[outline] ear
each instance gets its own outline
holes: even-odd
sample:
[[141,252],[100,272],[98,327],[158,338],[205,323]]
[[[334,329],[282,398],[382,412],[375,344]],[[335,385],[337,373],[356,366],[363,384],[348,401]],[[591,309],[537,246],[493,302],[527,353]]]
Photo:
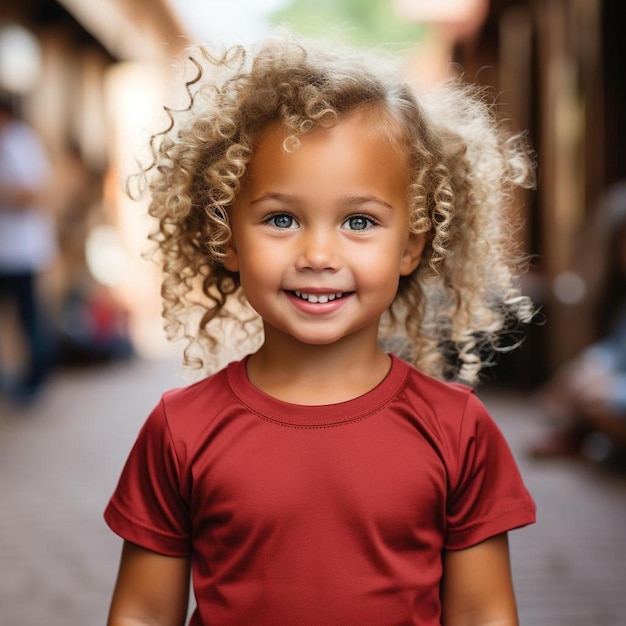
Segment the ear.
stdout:
[[232,272],[239,272],[239,263],[237,250],[233,235],[231,234],[230,240],[226,246],[225,252],[226,256],[223,265],[225,268]]
[[411,234],[400,261],[400,275],[405,276],[409,275],[419,266],[426,241],[426,234],[421,234],[417,235]]

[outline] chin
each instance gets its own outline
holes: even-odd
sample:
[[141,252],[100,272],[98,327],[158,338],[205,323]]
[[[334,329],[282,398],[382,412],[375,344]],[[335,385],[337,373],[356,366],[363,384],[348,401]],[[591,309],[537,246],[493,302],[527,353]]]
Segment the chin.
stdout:
[[339,342],[344,337],[333,337],[329,338],[319,337],[301,337],[295,336],[294,338],[301,343],[306,345],[317,346],[325,346],[332,345]]

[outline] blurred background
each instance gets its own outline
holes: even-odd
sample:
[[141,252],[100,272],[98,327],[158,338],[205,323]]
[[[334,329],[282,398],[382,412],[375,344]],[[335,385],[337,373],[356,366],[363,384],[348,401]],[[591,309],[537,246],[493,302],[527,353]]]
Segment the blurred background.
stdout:
[[535,326],[523,349],[503,365],[497,377],[531,388],[588,342],[590,321],[584,303],[588,287],[577,273],[580,256],[580,231],[605,188],[625,175],[624,81],[620,67],[622,18],[612,2],[597,0],[446,0],[347,0],[314,2],[310,0],[219,0],[26,0],[0,5],[0,87],[13,95],[22,115],[42,136],[55,171],[54,184],[47,199],[54,215],[61,251],[45,279],[47,296],[61,326],[68,323],[67,303],[90,288],[108,295],[126,311],[132,343],[142,355],[162,350],[158,298],[148,266],[140,261],[136,251],[145,249],[146,225],[141,208],[127,202],[122,185],[151,132],[163,125],[162,106],[177,102],[171,80],[179,76],[186,46],[195,41],[246,42],[274,24],[286,24],[298,31],[319,36],[331,31],[356,44],[390,44],[407,58],[407,70],[416,80],[431,84],[454,72],[462,72],[467,80],[491,86],[512,129],[526,129],[539,159],[539,190],[520,198],[520,241],[533,260],[527,289],[545,312],[545,324]]
[[[273,26],[284,25],[310,36],[338,35],[357,45],[388,45],[404,57],[407,75],[427,86],[455,73],[489,88],[497,97],[500,113],[512,130],[526,130],[538,160],[538,190],[518,194],[519,243],[532,259],[523,287],[542,310],[520,349],[500,359],[481,392],[509,439],[540,508],[540,525],[522,532],[513,545],[522,623],[531,625],[626,624],[624,527],[626,522],[624,476],[619,467],[589,467],[587,461],[604,460],[622,440],[595,439],[582,463],[538,464],[525,456],[527,442],[542,431],[543,405],[534,399],[555,374],[597,338],[597,302],[602,250],[591,245],[607,191],[626,178],[626,98],[623,68],[625,14],[611,0],[74,0],[0,1],[0,89],[16,114],[34,130],[44,146],[52,174],[41,201],[52,220],[57,253],[37,274],[37,288],[55,344],[55,357],[45,393],[33,403],[0,403],[0,625],[103,624],[120,546],[101,521],[101,513],[138,428],[164,388],[180,384],[177,348],[165,342],[160,319],[159,277],[155,267],[141,256],[148,250],[146,208],[126,197],[123,184],[146,149],[148,137],[166,123],[162,107],[181,101],[177,80],[184,71],[185,47],[197,41],[235,43],[251,41]],[[26,346],[19,332],[20,310],[0,300],[0,370],[8,381],[24,366]]]

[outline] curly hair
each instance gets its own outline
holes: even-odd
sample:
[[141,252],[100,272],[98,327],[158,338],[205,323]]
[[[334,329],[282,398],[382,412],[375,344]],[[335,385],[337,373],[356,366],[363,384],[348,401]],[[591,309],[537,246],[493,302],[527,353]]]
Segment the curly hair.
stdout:
[[534,185],[532,156],[523,135],[506,133],[496,118],[495,107],[482,90],[454,78],[430,93],[419,94],[385,54],[324,47],[287,36],[268,39],[248,49],[237,45],[216,55],[204,46],[191,47],[189,59],[196,73],[186,84],[189,101],[185,110],[166,109],[171,124],[151,139],[152,162],[141,171],[142,189],[150,195],[149,213],[159,222],[150,239],[157,244],[163,271],[162,289],[164,325],[169,338],[186,338],[185,365],[203,368],[212,366],[224,332],[239,339],[254,336],[259,327],[241,289],[238,275],[223,267],[231,232],[227,212],[242,186],[259,137],[268,125],[279,121],[287,131],[284,149],[297,149],[298,137],[320,127],[328,127],[358,110],[367,110],[372,124],[380,122],[409,155],[411,174],[409,197],[411,232],[427,236],[421,264],[411,275],[403,277],[380,333],[404,337],[414,364],[428,375],[475,384],[482,367],[491,362],[494,351],[505,349],[502,338],[533,317],[533,307],[515,282],[523,269],[522,258],[513,243],[510,213],[514,187]]

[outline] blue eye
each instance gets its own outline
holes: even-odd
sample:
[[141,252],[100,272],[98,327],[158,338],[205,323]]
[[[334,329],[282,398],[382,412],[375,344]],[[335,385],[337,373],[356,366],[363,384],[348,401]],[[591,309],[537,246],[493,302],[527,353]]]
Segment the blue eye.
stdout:
[[287,214],[277,214],[269,217],[266,221],[270,225],[280,229],[288,229],[295,228],[297,224],[294,218]]
[[375,224],[373,220],[365,216],[361,215],[352,216],[345,220],[343,226],[350,230],[359,231],[366,230]]

